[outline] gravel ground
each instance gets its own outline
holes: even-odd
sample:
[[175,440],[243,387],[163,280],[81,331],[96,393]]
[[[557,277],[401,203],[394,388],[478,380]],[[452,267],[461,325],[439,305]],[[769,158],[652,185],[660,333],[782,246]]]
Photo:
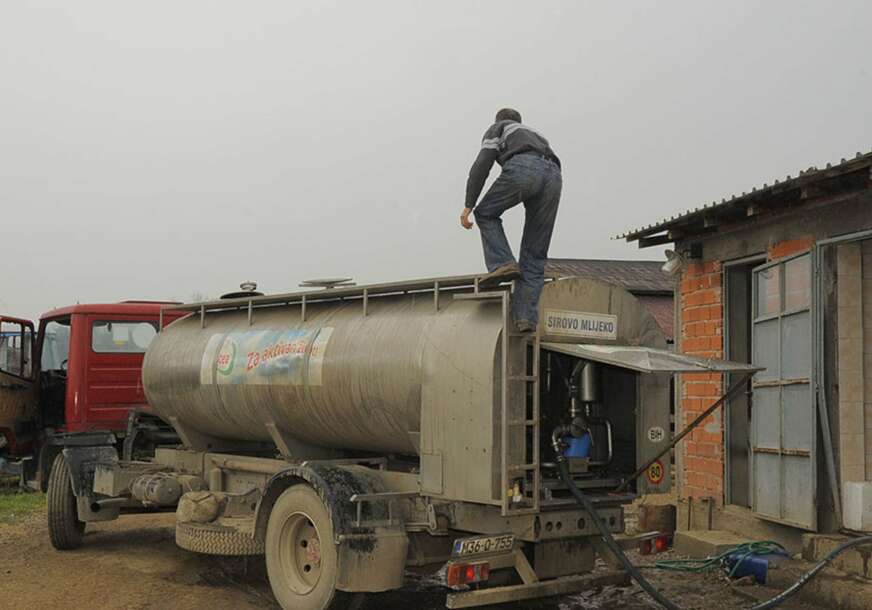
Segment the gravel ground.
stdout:
[[[196,610],[277,609],[265,579],[262,558],[219,558],[193,554],[178,548],[174,542],[174,514],[130,515],[116,521],[89,526],[84,547],[73,552],[59,553],[51,548],[46,531],[44,509],[38,509],[31,517],[13,524],[0,524],[0,606],[11,608],[92,608],[143,609],[188,608]],[[777,592],[754,586],[734,586],[717,574],[695,575],[646,570],[652,581],[684,609],[727,610],[750,607],[756,599],[765,599]],[[638,610],[658,607],[635,585],[627,588],[611,588],[501,608],[521,608],[576,610],[617,609]],[[427,574],[409,573],[407,586],[402,590],[378,596],[367,606],[385,610],[435,610],[444,607],[445,590]],[[812,610],[813,606],[791,603],[781,607],[787,610]],[[636,563],[649,563],[653,558],[635,556]]]

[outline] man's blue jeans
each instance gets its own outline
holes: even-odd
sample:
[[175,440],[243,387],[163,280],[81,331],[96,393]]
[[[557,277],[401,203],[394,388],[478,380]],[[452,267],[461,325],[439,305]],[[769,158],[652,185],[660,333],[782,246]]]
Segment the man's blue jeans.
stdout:
[[505,211],[523,202],[526,214],[520,253],[519,265],[522,277],[516,285],[516,293],[513,299],[513,316],[516,321],[523,320],[538,324],[538,303],[544,282],[544,271],[562,189],[562,177],[560,167],[555,163],[535,153],[523,153],[514,156],[505,163],[501,174],[476,207],[474,214],[481,233],[486,266],[489,272],[515,260],[504,232],[501,217]]

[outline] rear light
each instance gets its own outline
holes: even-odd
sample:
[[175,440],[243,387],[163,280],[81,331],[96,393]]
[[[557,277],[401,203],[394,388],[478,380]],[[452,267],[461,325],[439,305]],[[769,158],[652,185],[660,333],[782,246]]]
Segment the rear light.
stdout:
[[655,539],[654,544],[656,553],[661,553],[667,551],[671,546],[671,540],[669,536],[665,535],[659,537]]
[[656,553],[661,553],[669,550],[671,546],[671,537],[668,535],[661,535],[654,538],[649,538],[641,541],[639,545],[639,553],[642,555],[648,555]]
[[475,562],[473,563],[464,563],[452,564],[448,566],[446,576],[446,584],[450,587],[454,587],[488,580],[489,576],[489,562]]

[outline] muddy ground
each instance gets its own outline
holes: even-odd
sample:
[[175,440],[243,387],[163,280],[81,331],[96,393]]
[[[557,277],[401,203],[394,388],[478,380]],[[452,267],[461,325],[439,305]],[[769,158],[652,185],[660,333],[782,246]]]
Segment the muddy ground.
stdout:
[[[46,531],[44,507],[30,516],[11,524],[0,524],[0,608],[75,608],[152,609],[183,608],[209,610],[277,609],[265,579],[262,559],[220,558],[194,554],[178,548],[174,542],[174,514],[130,515],[113,522],[89,525],[84,546],[76,551],[60,553],[51,548]],[[755,599],[765,599],[776,592],[754,586],[731,586],[718,574],[690,575],[647,570],[649,575],[665,593],[686,609],[727,610],[750,607]],[[524,608],[572,610],[617,609],[638,610],[656,607],[637,586],[621,589],[614,588],[528,604]],[[409,574],[407,587],[400,591],[378,596],[375,602],[366,605],[381,610],[434,610],[444,607],[445,591],[426,576]],[[811,610],[814,606],[792,603],[780,607],[790,610]],[[633,557],[639,563],[647,558]]]

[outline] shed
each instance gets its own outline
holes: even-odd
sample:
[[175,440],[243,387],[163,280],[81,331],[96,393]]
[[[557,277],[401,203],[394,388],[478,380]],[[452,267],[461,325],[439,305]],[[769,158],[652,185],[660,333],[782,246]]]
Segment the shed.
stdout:
[[[676,292],[676,347],[684,353],[748,362],[765,367],[726,408],[715,412],[677,451],[680,522],[687,526],[700,518],[699,506],[707,505],[708,523],[718,529],[754,531],[795,542],[802,532],[872,529],[872,515],[863,514],[862,497],[872,497],[872,152],[802,171],[626,232],[619,237],[643,247],[672,243],[679,282]],[[678,423],[689,422],[728,389],[728,375],[685,375],[677,386]]]

